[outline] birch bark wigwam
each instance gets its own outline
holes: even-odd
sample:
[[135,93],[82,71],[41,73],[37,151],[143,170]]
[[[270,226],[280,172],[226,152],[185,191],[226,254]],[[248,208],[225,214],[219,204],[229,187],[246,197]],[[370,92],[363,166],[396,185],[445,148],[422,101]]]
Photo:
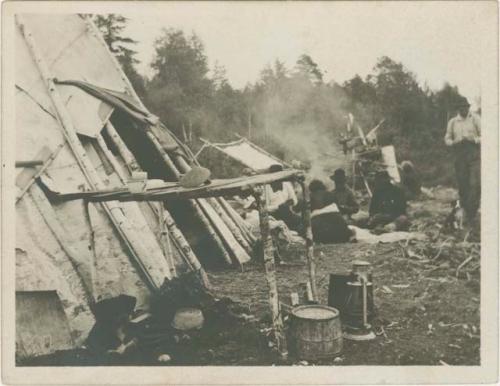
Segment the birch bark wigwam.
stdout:
[[[58,181],[65,184],[64,188],[74,189],[73,193],[53,192],[46,196],[50,203],[79,199],[97,203],[91,207],[98,210],[96,217],[101,216],[123,245],[117,254],[130,261],[141,278],[151,292],[156,292],[165,280],[177,274],[170,250],[172,245],[179,251],[187,266],[199,273],[202,280],[208,284],[205,271],[181,230],[177,229],[177,220],[171,213],[167,204],[177,199],[191,205],[194,213],[205,228],[204,233],[210,236],[219,248],[223,262],[242,265],[250,260],[256,240],[246,227],[238,213],[231,208],[224,198],[242,194],[255,194],[260,197],[261,223],[265,254],[264,265],[269,286],[269,300],[278,347],[281,352],[286,352],[286,345],[280,313],[273,246],[269,236],[268,215],[260,192],[266,184],[279,180],[292,180],[297,178],[298,172],[291,170],[271,175],[262,175],[230,180],[215,180],[207,185],[191,189],[180,188],[176,181],[185,173],[189,172],[194,161],[191,154],[180,145],[174,150],[165,148],[164,139],[155,129],[167,130],[161,126],[143,127],[138,132],[154,154],[165,175],[169,174],[173,178],[158,188],[147,189],[139,193],[132,193],[126,188],[132,172],[144,170],[141,160],[122,135],[125,128],[112,120],[113,111],[101,122],[102,126],[90,127],[89,136],[81,133],[81,117],[75,117],[75,105],[68,107],[68,98],[74,85],[62,85],[54,81],[56,75],[61,75],[60,69],[46,63],[46,50],[40,50],[35,32],[39,31],[43,23],[37,23],[28,15],[16,15],[17,33],[24,41],[26,52],[35,73],[41,78],[38,84],[46,94],[43,105],[49,105],[54,120],[47,116],[55,125],[55,130],[64,144],[57,148],[58,143],[50,145],[51,153],[34,159],[32,153],[28,159],[43,160],[43,164],[32,167],[28,183],[32,183],[54,159],[58,151],[67,146],[63,153],[77,167],[80,180],[66,185],[67,177]],[[132,216],[145,209],[149,217],[141,222],[141,227],[151,227],[152,212],[158,221],[155,226],[157,230],[146,238],[141,235]],[[142,105],[117,63],[116,68],[126,86],[128,95],[136,99],[138,104]],[[161,276],[154,265],[163,258],[167,261],[162,266]],[[52,225],[57,237],[65,243],[66,236]],[[159,257],[153,265],[146,257],[152,254]],[[75,253],[64,245],[69,259]],[[140,207],[130,201],[148,201]],[[89,303],[94,290],[88,287]],[[152,251],[151,244],[147,240],[152,240],[156,251]],[[92,109],[98,105],[93,99]],[[30,190],[24,183],[22,189]],[[116,60],[110,53],[109,60]],[[20,89],[19,97],[25,98]],[[39,185],[51,190],[51,186]],[[49,217],[49,223],[57,226]]]

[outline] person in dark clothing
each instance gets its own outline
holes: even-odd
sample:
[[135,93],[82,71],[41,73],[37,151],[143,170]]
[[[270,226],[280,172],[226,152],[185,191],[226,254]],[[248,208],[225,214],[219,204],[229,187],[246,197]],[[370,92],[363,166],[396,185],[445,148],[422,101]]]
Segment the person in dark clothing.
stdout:
[[128,351],[137,345],[137,340],[131,332],[129,328],[129,321],[136,304],[136,297],[121,294],[116,297],[102,300],[92,305],[92,310],[94,314],[96,321],[86,340],[86,345],[92,352],[103,354],[117,354],[121,355]]
[[359,211],[359,205],[352,191],[346,184],[346,175],[344,169],[339,168],[335,170],[334,174],[329,178],[334,181],[335,185],[335,189],[331,192],[331,196],[333,200],[336,204],[341,214],[348,218]]
[[407,230],[409,226],[409,222],[406,211],[406,200],[403,190],[392,184],[389,175],[386,170],[376,173],[375,182],[375,187],[369,208],[369,218],[366,226],[370,229],[381,227],[393,223],[393,230]]
[[333,200],[331,192],[328,192],[324,183],[318,180],[312,180],[309,186],[311,205],[311,221],[313,237],[314,242],[325,243],[343,243],[349,241],[353,233],[348,227],[346,222],[342,215],[338,210]]
[[406,198],[410,199],[414,199],[418,197],[421,193],[421,183],[419,175],[416,171],[414,166],[411,161],[403,161],[401,165],[400,176],[401,174],[401,186],[405,193]]
[[321,181],[317,179],[315,179],[310,182],[309,186],[310,196],[311,209],[312,211],[324,208],[324,207],[334,203],[333,196],[331,192],[327,191],[325,184]]

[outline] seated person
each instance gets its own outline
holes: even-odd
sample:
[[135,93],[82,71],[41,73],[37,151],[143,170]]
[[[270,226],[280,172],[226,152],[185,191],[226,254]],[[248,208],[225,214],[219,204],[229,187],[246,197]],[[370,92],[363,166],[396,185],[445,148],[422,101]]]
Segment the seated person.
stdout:
[[317,179],[313,179],[309,185],[310,197],[311,211],[317,210],[334,203],[333,196],[331,192],[327,191],[325,184],[321,181]]
[[359,211],[359,205],[357,202],[353,192],[346,184],[346,177],[344,169],[338,168],[330,178],[334,181],[335,185],[335,189],[331,191],[331,195],[339,210],[341,214],[348,219],[354,214]]
[[328,192],[324,183],[318,180],[313,180],[309,185],[311,205],[311,219],[313,238],[314,242],[325,243],[341,243],[348,242],[354,233],[349,229],[345,220],[342,216],[332,198],[330,192]]
[[418,197],[421,193],[421,182],[419,177],[411,161],[403,161],[401,165],[400,171],[401,177],[401,187],[404,191],[407,198],[410,199],[414,199]]
[[91,350],[97,353],[117,354],[122,355],[137,345],[137,339],[131,332],[128,327],[130,318],[134,310],[136,302],[136,298],[128,295],[120,295],[116,297],[103,300],[93,304],[92,308],[96,321],[86,340],[86,346]]
[[369,218],[366,225],[370,229],[380,228],[390,225],[387,229],[395,230],[399,231],[408,230],[409,222],[406,212],[406,201],[404,193],[400,188],[392,184],[389,174],[385,171],[381,171],[376,174],[375,181],[375,186],[369,209]]
[[[290,229],[300,233],[302,226],[301,216],[295,213],[292,209],[298,202],[292,183],[287,181],[283,182],[279,182],[273,182],[269,185],[266,185],[265,191],[267,203],[267,209],[270,215],[272,215],[275,219],[283,221]],[[277,172],[283,170],[282,165],[271,165],[269,172],[271,173]]]

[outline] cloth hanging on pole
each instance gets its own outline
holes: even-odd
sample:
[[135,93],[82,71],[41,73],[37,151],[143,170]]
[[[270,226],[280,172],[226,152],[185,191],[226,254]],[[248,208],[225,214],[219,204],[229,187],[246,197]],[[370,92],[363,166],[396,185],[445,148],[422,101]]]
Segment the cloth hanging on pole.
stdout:
[[154,125],[158,123],[158,118],[137,104],[134,99],[125,93],[99,87],[86,82],[74,80],[63,80],[53,79],[54,83],[60,85],[68,85],[77,87],[91,95],[107,103],[134,118],[140,122],[147,125]]
[[176,152],[192,162],[197,163],[189,148],[176,138],[172,133],[167,131],[163,124],[160,122],[159,118],[137,103],[136,99],[125,93],[100,87],[86,82],[75,80],[62,80],[54,79],[54,84],[62,85],[75,86],[98,99],[108,104],[132,118],[141,126],[143,126],[152,131],[159,141],[165,151],[169,153]]

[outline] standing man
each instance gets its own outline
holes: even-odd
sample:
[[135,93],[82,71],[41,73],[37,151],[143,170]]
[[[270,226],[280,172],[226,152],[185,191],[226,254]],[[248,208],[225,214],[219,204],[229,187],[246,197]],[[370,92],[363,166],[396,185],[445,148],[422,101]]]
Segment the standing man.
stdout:
[[480,179],[480,121],[478,117],[473,115],[469,112],[470,105],[465,97],[457,104],[458,114],[448,122],[446,134],[444,139],[447,146],[451,147],[454,154],[455,169],[458,187],[460,203],[465,212],[467,224],[472,225],[480,205],[481,184]]

